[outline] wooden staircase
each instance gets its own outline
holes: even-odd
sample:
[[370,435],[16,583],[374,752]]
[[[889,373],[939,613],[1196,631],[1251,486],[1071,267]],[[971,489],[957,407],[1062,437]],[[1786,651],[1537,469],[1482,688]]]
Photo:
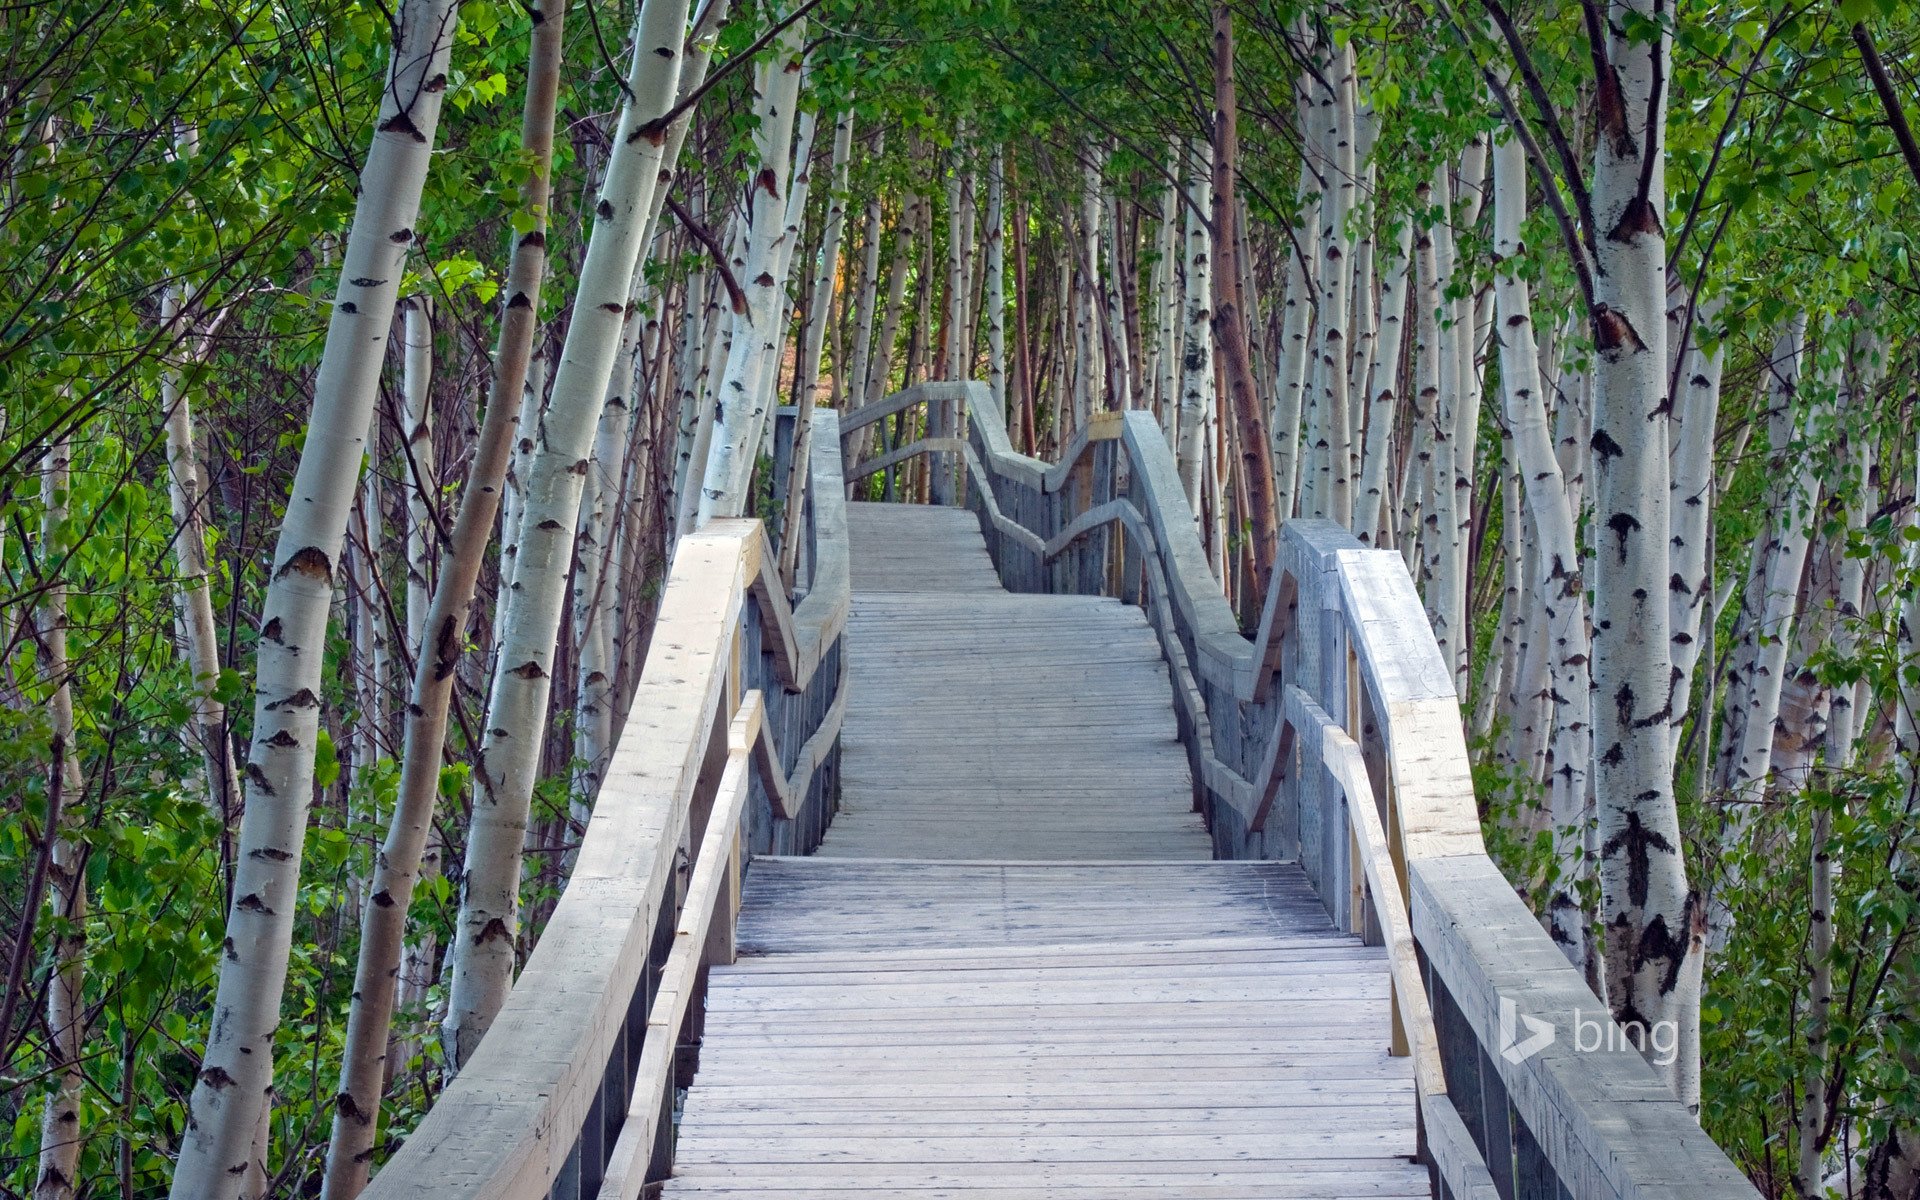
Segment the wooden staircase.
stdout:
[[736,965],[712,969],[698,1073],[681,1116],[670,1196],[856,1197],[1129,1200],[1134,1197],[1408,1197],[1429,1195],[1428,1171],[1415,1163],[1412,1066],[1387,1054],[1390,1003],[1383,952],[1336,930],[1295,864],[1212,861],[1175,725],[1165,664],[1141,611],[1107,598],[1014,595],[1001,589],[972,515],[958,510],[850,504],[853,596],[847,636],[850,696],[843,733],[842,806],[817,856],[756,859],[745,885]]

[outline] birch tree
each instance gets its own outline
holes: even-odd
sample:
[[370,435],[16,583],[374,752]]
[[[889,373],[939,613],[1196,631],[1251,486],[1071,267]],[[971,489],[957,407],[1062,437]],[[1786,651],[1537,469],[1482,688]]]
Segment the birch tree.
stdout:
[[241,1195],[256,1130],[272,1086],[273,1042],[287,970],[307,812],[311,800],[324,658],[321,653],[353,490],[363,452],[405,257],[413,232],[446,84],[456,9],[448,0],[406,0],[397,11],[389,66],[318,374],[307,433],[264,599],[256,671],[256,700],[234,886],[217,991],[172,1185],[173,1200],[220,1200]]
[[521,852],[544,732],[554,656],[588,460],[626,316],[631,285],[666,139],[662,119],[674,102],[684,56],[687,0],[646,0],[638,15],[623,104],[600,192],[573,313],[550,397],[536,424],[513,580],[498,620],[499,648],[488,701],[481,764],[464,865],[450,995],[443,1036],[448,1056],[457,1066],[468,1059],[511,989],[519,908]]
[[741,328],[733,340],[715,404],[713,435],[702,479],[697,521],[701,525],[716,517],[736,516],[745,511],[748,484],[768,411],[761,384],[773,361],[784,327],[785,279],[777,270],[786,236],[785,214],[791,142],[801,83],[806,22],[804,18],[792,22],[774,43],[756,103],[756,144],[760,165],[747,194],[748,228],[745,282],[748,310],[736,319]]

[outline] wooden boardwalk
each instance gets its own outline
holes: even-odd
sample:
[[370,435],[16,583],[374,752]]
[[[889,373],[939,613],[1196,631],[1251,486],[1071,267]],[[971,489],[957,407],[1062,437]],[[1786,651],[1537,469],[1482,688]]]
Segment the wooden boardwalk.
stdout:
[[1383,952],[1336,931],[1294,864],[1211,862],[1174,723],[1165,666],[1140,611],[1103,598],[1015,596],[1000,589],[973,518],[960,510],[850,505],[853,577],[841,811],[816,857],[757,859],[746,881],[737,965],[712,970],[700,1067],[682,1117],[670,1196],[1074,1200],[1416,1197],[1430,1194],[1426,1169],[1414,1163],[1414,1093],[1409,1059],[1388,1057],[1389,1000]]

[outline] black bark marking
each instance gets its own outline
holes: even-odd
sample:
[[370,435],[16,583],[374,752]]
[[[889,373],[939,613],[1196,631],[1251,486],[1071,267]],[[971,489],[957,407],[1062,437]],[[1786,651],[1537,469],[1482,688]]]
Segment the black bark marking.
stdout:
[[508,310],[531,308],[531,302],[525,291],[515,291],[511,297],[507,305]]
[[537,662],[530,660],[516,667],[512,668],[509,673],[521,678],[530,680],[546,677],[546,672]]
[[342,1091],[336,1095],[335,1106],[340,1115],[360,1126],[365,1126],[370,1123],[371,1118],[358,1105],[349,1092]]
[[1674,851],[1673,844],[1657,831],[1647,828],[1636,811],[1625,812],[1626,828],[1602,845],[1602,858],[1610,858],[1625,852],[1628,866],[1628,899],[1634,907],[1643,907],[1649,897],[1652,853],[1656,851],[1670,853]]
[[1615,534],[1618,541],[1617,553],[1621,561],[1625,560],[1627,553],[1627,544],[1630,536],[1641,529],[1640,522],[1628,513],[1616,512],[1607,520],[1607,527]]
[[356,305],[350,301],[343,301],[340,305],[341,311],[348,314],[357,314],[358,310]]
[[[455,623],[451,616],[446,616],[440,624],[434,637],[433,678],[436,683],[445,681],[457,667],[459,649]],[[413,712],[411,704],[408,711]]]
[[511,942],[512,936],[503,918],[496,917],[489,920],[474,937],[474,944],[479,945],[483,944],[490,940],[503,940]]
[[384,279],[376,279],[368,277],[354,277],[349,281],[353,286],[365,288],[379,287],[385,285],[388,281]]
[[258,893],[249,893],[237,901],[235,905],[237,910],[270,916],[275,915],[273,909],[262,899]]
[[404,228],[389,234],[389,241],[398,245],[409,244],[413,239],[413,231],[409,228]]
[[425,82],[422,87],[422,91],[426,93],[437,93],[445,90],[448,82],[445,73],[440,73]]
[[281,729],[272,736],[266,739],[264,744],[278,748],[290,748],[299,746],[298,740],[287,729]]
[[234,1085],[238,1082],[221,1067],[214,1066],[203,1069],[199,1075],[199,1081],[218,1091]]
[[291,860],[292,856],[288,851],[275,847],[261,847],[249,852],[249,857],[274,862],[286,862]]
[[265,774],[258,765],[248,762],[243,769],[243,773],[246,777],[249,785],[256,789],[266,796],[272,796],[276,794],[276,790],[269,783]]
[[424,144],[427,140],[424,134],[415,126],[406,112],[400,111],[381,123],[378,128],[379,133],[400,133],[409,136],[417,143]]
[[1591,449],[1603,460],[1621,456],[1624,452],[1622,447],[1603,429],[1596,429],[1591,438]]
[[284,645],[283,634],[283,624],[281,618],[276,616],[268,620],[261,633],[262,639],[278,644]]
[[603,220],[610,219],[614,216],[614,209],[610,202],[604,198],[599,201],[595,211],[598,218]]
[[372,901],[378,908],[392,908],[396,902],[390,891],[384,888],[373,894]]
[[279,568],[274,577],[276,581],[293,572],[297,572],[317,581],[331,585],[333,578],[332,565],[327,555],[317,547],[307,546],[298,550]]
[[1630,320],[1623,312],[1602,303],[1595,306],[1592,314],[1595,333],[1595,348],[1603,353],[1617,351],[1634,352],[1646,349],[1645,344]]
[[281,700],[268,703],[266,709],[270,712],[282,709],[303,708],[317,708],[320,702],[310,689],[303,688]]

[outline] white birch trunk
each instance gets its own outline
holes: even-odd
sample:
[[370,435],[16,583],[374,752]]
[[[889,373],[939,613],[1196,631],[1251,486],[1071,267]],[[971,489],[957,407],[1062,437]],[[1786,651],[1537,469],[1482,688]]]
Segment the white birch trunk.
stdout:
[[1402,401],[1400,377],[1407,327],[1407,309],[1413,236],[1411,221],[1403,221],[1395,234],[1395,244],[1381,282],[1378,310],[1378,335],[1374,340],[1360,482],[1357,493],[1354,531],[1364,543],[1386,546],[1387,541],[1376,541],[1383,531],[1388,513],[1387,478],[1393,454],[1393,437]]
[[[204,494],[198,462],[191,406],[184,389],[181,369],[170,362],[162,372],[160,386],[164,414],[169,497],[176,534],[173,550],[180,581],[177,594],[184,652],[196,691],[195,726],[206,774],[200,793],[225,826],[239,799],[239,776],[226,730],[226,707],[216,694],[221,668],[217,622],[213,611],[202,507]],[[179,288],[169,288],[162,297],[161,322],[170,329],[179,319]]]
[[1179,438],[1177,461],[1180,478],[1196,522],[1202,521],[1203,468],[1209,445],[1208,429],[1217,404],[1212,335],[1211,233],[1205,215],[1211,211],[1211,145],[1197,140],[1188,148],[1186,193],[1188,200],[1184,242],[1184,337],[1181,355]]
[[1778,485],[1771,494],[1771,518],[1766,539],[1757,547],[1753,583],[1759,585],[1741,646],[1735,652],[1741,673],[1730,677],[1730,698],[1737,688],[1741,698],[1737,712],[1730,712],[1727,728],[1730,739],[1723,769],[1723,784],[1733,795],[1728,836],[1742,836],[1751,804],[1759,799],[1768,775],[1789,650],[1819,492],[1810,456],[1794,452],[1795,406],[1805,342],[1806,314],[1800,313],[1783,327],[1774,344],[1768,387],[1774,475]]
[[1674,421],[1678,428],[1670,456],[1669,511],[1671,572],[1674,581],[1669,593],[1672,652],[1675,676],[1671,730],[1676,755],[1690,706],[1696,666],[1705,631],[1703,623],[1711,609],[1708,592],[1707,527],[1712,518],[1715,479],[1713,458],[1723,354],[1717,343],[1711,351],[1702,348],[1706,337],[1718,337],[1716,326],[1721,302],[1716,298],[1703,301],[1694,311],[1692,330],[1682,353],[1679,394]]
[[513,585],[506,590],[498,625],[499,647],[487,710],[480,776],[470,825],[444,1042],[456,1067],[471,1055],[512,986],[522,846],[547,715],[552,669],[586,468],[616,355],[643,230],[662,163],[662,142],[644,132],[673,104],[682,65],[687,0],[646,0],[639,13],[627,83],[630,100],[622,108],[583,265],[572,317],[550,398],[535,428]]
[[996,144],[988,168],[988,191],[985,215],[984,249],[985,267],[985,301],[988,343],[988,382],[995,407],[1012,430],[1014,422],[1007,405],[1008,394],[1006,342],[1004,153]]
[[1176,452],[1179,443],[1180,317],[1180,191],[1178,183],[1180,162],[1177,140],[1167,162],[1168,183],[1162,190],[1158,224],[1155,233],[1155,255],[1151,286],[1153,301],[1153,333],[1146,361],[1148,399],[1161,423],[1169,449]]
[[538,324],[539,296],[544,264],[554,122],[565,6],[535,7],[520,141],[532,167],[521,189],[520,208],[532,225],[517,237],[511,256],[486,411],[427,617],[428,636],[415,660],[397,799],[375,867],[363,922],[322,1190],[323,1200],[353,1200],[366,1186],[385,1082],[411,1059],[417,1044],[414,1038],[390,1039],[394,1007],[420,1006],[433,979],[436,950],[431,933],[423,929],[414,944],[405,945],[407,919],[417,880],[439,875],[444,848],[434,823],[449,707],[460,663],[471,604],[505,488]]
[[744,513],[756,448],[760,445],[767,409],[762,385],[785,334],[785,280],[777,273],[784,239],[789,157],[803,66],[800,56],[805,43],[805,19],[790,25],[776,41],[757,105],[760,169],[749,191],[748,256],[742,286],[748,295],[747,313],[740,314],[715,405],[713,431],[700,492],[696,524]]
[[172,1185],[173,1200],[228,1200],[241,1195],[273,1076],[273,1043],[288,966],[307,813],[312,795],[327,625],[347,520],[364,451],[406,251],[410,247],[445,88],[455,14],[451,0],[403,0],[394,25],[394,42],[371,150],[360,176],[360,191],[314,393],[311,415],[265,595],[257,656],[255,712],[233,893],[216,996]]
[[432,525],[433,498],[437,489],[431,421],[432,331],[430,304],[418,296],[402,305],[403,378],[402,382],[405,488],[407,517],[405,622],[407,655],[419,655],[431,594],[432,565],[435,555]]
[[1577,897],[1586,875],[1585,832],[1590,821],[1588,767],[1591,756],[1592,707],[1588,623],[1575,520],[1553,448],[1531,312],[1530,289],[1518,262],[1527,251],[1521,236],[1526,214],[1528,179],[1525,155],[1516,137],[1500,138],[1493,151],[1495,283],[1500,363],[1506,418],[1535,534],[1534,600],[1544,617],[1549,660],[1553,771],[1548,794],[1557,880],[1549,898],[1549,931],[1574,966],[1592,968],[1586,914]]
[[1131,341],[1127,324],[1122,272],[1125,268],[1118,205],[1112,188],[1102,187],[1100,221],[1102,251],[1106,266],[1102,276],[1108,370],[1108,387],[1115,410],[1126,411],[1137,407],[1133,381]]
[[1667,588],[1670,579],[1666,415],[1669,409],[1665,323],[1664,146],[1668,37],[1637,41],[1626,18],[1661,26],[1668,16],[1658,0],[1613,0],[1593,169],[1596,257],[1593,326],[1596,354],[1592,416],[1595,760],[1603,926],[1606,930],[1608,1002],[1621,1023],[1671,1022],[1679,1049],[1670,1066],[1654,1063],[1681,1102],[1696,1111],[1699,1103],[1699,991],[1704,951],[1702,907],[1686,876],[1674,792],[1670,732],[1672,675]]
[[59,801],[48,804],[43,836],[51,840],[48,876],[53,968],[46,987],[46,1077],[50,1086],[43,1107],[34,1200],[72,1200],[80,1183],[78,1169],[82,1140],[80,1105],[85,1086],[83,1070],[86,1010],[83,994],[88,904],[83,846],[66,831],[79,824],[70,813],[84,798],[85,785],[77,748],[68,643],[67,573],[70,544],[64,529],[68,519],[71,445],[64,437],[47,452],[42,472],[43,554],[55,560],[42,605],[39,640],[45,656],[41,673],[48,684],[53,768],[47,791]]
[[[793,400],[797,410],[794,440],[789,459],[780,554],[781,578],[791,585],[795,577],[811,449],[813,420],[821,356],[839,272],[839,256],[845,223],[853,118],[852,109],[846,109],[836,118],[831,164],[831,185],[818,270],[805,323]],[[844,373],[844,365],[835,362],[836,377]]]
[[[877,189],[866,203],[860,279],[854,308],[853,347],[849,375],[849,408],[855,410],[876,399],[867,389],[875,347],[874,326],[878,304],[881,246],[884,229],[884,206],[882,197]],[[883,130],[875,139],[872,154],[876,160],[884,157],[885,143]]]
[[1327,485],[1320,505],[1329,519],[1347,528],[1353,525],[1351,457],[1350,372],[1347,325],[1350,314],[1353,246],[1346,227],[1353,207],[1355,169],[1352,45],[1343,43],[1336,49],[1332,65],[1332,122],[1326,131],[1330,176],[1322,201],[1323,221],[1318,324],[1321,390],[1318,425],[1326,445],[1323,463]]

